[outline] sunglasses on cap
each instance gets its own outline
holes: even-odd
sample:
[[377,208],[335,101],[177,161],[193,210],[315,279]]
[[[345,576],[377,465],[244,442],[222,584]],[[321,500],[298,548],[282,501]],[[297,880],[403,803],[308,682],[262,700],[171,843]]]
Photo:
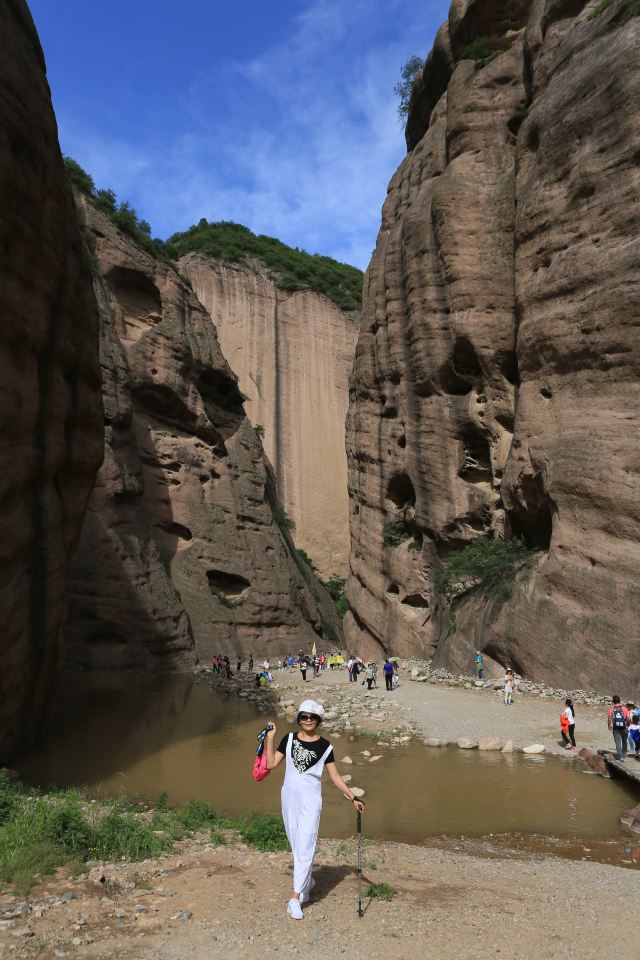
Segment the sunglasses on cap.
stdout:
[[315,721],[319,722],[319,718],[317,715],[313,714],[304,713],[300,713],[297,718],[301,721]]

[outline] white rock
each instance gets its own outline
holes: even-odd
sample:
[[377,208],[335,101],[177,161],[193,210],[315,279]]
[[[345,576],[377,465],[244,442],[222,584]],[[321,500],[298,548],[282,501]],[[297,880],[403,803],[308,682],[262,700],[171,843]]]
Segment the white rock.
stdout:
[[342,778],[345,783],[350,783],[352,779],[352,776],[347,774],[348,775],[343,775],[343,777]]
[[370,751],[368,750],[364,750],[360,752],[365,757],[370,757],[371,755]]
[[522,752],[526,754],[540,754],[545,752],[545,746],[542,744],[533,744],[523,748]]
[[457,742],[458,747],[462,749],[475,749],[479,747],[478,741],[470,738],[459,738]]
[[359,798],[364,797],[365,793],[364,789],[356,787],[350,787],[351,791],[354,795],[355,797]]
[[381,755],[377,755],[370,757],[369,762],[372,763],[377,761],[383,758],[383,756]]
[[507,740],[503,747],[501,752],[508,753],[513,753],[514,751],[513,744],[512,740]]
[[426,738],[423,742],[425,746],[432,747],[447,747],[447,740],[437,738],[433,738]]
[[353,764],[353,760],[348,756],[346,756],[340,761],[343,763],[349,764]]

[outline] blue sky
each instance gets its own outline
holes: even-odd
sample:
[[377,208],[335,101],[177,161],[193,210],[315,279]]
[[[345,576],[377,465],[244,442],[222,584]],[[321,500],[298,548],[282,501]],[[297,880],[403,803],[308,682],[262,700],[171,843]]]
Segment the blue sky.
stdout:
[[154,235],[164,237],[201,219],[233,220],[297,246],[366,267],[375,240],[388,181],[406,151],[393,90],[403,64],[412,54],[426,55],[449,6],[445,0],[197,0],[32,0],[28,2],[44,49],[62,148],[92,173],[99,187],[110,187],[152,225]]

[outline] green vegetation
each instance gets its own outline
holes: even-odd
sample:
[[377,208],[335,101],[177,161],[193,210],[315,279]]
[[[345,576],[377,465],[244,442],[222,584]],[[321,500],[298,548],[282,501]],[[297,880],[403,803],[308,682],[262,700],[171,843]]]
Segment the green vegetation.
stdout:
[[488,46],[490,39],[487,35],[474,38],[460,54],[459,60],[466,60],[468,59],[476,61],[476,67],[480,68],[485,66],[498,56],[503,51],[497,50],[493,50]]
[[300,548],[296,548],[296,552],[299,558],[313,570],[315,569],[312,559],[309,555],[304,549]]
[[412,94],[415,82],[423,67],[424,62],[419,56],[415,55],[408,59],[401,69],[401,80],[394,87],[394,94],[398,97],[399,101],[397,109],[399,118],[404,121],[407,118]]
[[398,892],[397,890],[387,883],[382,882],[377,884],[368,884],[363,891],[364,898],[377,899],[381,899],[387,901],[392,901]]
[[[116,226],[154,257],[169,262],[176,261],[187,252],[199,252],[220,259],[237,262],[252,258],[259,259],[272,271],[271,278],[276,286],[282,290],[293,291],[310,288],[328,297],[342,310],[349,311],[361,309],[363,273],[355,267],[318,254],[310,254],[300,248],[293,248],[272,237],[254,234],[246,227],[229,221],[209,222],[204,218],[184,232],[175,233],[167,242],[151,237],[151,228],[148,222],[139,218],[134,208],[126,201],[119,202],[114,191],[107,189],[97,189],[93,179],[74,159],[65,156],[64,160],[67,173],[73,185],[90,198],[97,207],[109,216]],[[191,288],[188,278],[180,275],[182,280]]]
[[276,852],[288,849],[288,842],[281,817],[273,814],[259,815],[254,812],[248,822],[242,825],[239,829],[240,837],[249,845],[264,852]]
[[346,595],[345,589],[346,583],[346,579],[333,574],[328,581],[321,581],[322,584],[332,598],[334,602],[338,616],[343,620],[346,613],[349,609],[349,604]]
[[441,567],[434,572],[433,581],[437,593],[449,601],[462,593],[472,589],[484,590],[491,596],[501,600],[507,599],[511,592],[511,585],[514,577],[518,570],[533,559],[536,552],[526,546],[522,540],[517,538],[508,541],[497,538],[491,539],[486,536],[479,535],[460,551],[452,554],[443,560]]
[[589,14],[587,19],[591,21],[595,19],[602,14],[605,10],[609,8],[613,2],[613,0],[601,0],[590,14]]
[[383,527],[383,540],[385,544],[395,547],[407,540],[411,538],[412,534],[405,519],[390,522]]
[[7,885],[24,895],[37,880],[64,865],[75,873],[83,873],[85,860],[138,860],[157,856],[171,849],[174,841],[201,831],[209,831],[212,844],[223,844],[229,839],[223,831],[236,833],[249,845],[264,851],[287,850],[287,842],[281,818],[271,814],[262,816],[254,813],[247,822],[226,817],[207,802],[195,799],[173,809],[168,809],[167,794],[161,793],[151,811],[143,803],[133,807],[122,799],[91,802],[79,791],[60,791],[42,795],[12,782],[0,770],[0,886]]
[[189,252],[203,253],[215,258],[239,263],[248,258],[260,259],[272,272],[272,280],[279,289],[293,291],[310,288],[325,295],[340,308],[346,311],[361,309],[363,274],[357,268],[318,254],[310,254],[300,248],[293,248],[274,238],[263,235],[256,235],[246,227],[230,221],[209,222],[204,218],[187,230],[173,235],[167,242],[167,249],[175,260]]
[[154,257],[165,261],[171,259],[165,244],[162,240],[151,238],[151,228],[148,222],[138,218],[136,211],[127,201],[118,202],[115,193],[109,189],[97,189],[92,177],[72,157],[65,157],[64,161],[67,174],[72,184],[91,199],[97,208],[106,213],[118,228],[129,236],[139,245]]
[[254,426],[255,434],[261,438],[263,438],[265,433],[264,426],[260,424],[257,424]]
[[296,524],[294,520],[289,517],[285,509],[280,505],[278,505],[273,512],[274,519],[277,525],[284,531],[295,532],[296,528]]

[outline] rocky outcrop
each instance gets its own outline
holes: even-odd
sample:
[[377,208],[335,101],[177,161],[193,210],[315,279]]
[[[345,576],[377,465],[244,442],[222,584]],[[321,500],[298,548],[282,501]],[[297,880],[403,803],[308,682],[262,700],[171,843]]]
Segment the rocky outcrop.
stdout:
[[117,229],[112,220],[79,195],[82,216],[95,242],[96,283],[101,319],[101,356],[105,401],[105,453],[75,560],[71,619],[67,633],[70,659],[76,664],[156,670],[183,670],[218,653],[246,653],[253,649],[276,654],[311,646],[321,629],[327,636],[340,630],[332,603],[297,557],[291,541],[275,522],[276,485],[260,440],[246,416],[236,376],[227,365],[209,315],[171,265],[155,259]]
[[0,450],[1,543],[0,614],[3,623],[2,666],[0,673],[0,762],[34,739],[47,712],[62,655],[61,630],[67,616],[69,567],[89,492],[102,455],[102,420],[98,358],[98,318],[91,278],[62,161],[41,48],[26,4],[19,0],[8,0],[0,6],[0,268],[0,411],[2,443]]
[[[471,671],[475,650],[534,679],[549,678],[568,687],[632,687],[640,681],[636,634],[640,620],[640,487],[639,476],[640,170],[640,18],[633,3],[615,0],[608,6],[564,0],[455,0],[415,89],[407,129],[409,153],[391,181],[377,246],[366,278],[363,321],[356,354],[347,427],[352,544],[347,633],[351,646],[434,657],[434,665]],[[519,572],[508,600],[467,593],[447,608],[435,600],[432,576],[443,560],[478,535],[520,537],[539,553],[531,568]]]
[[341,311],[330,299],[308,288],[291,293],[278,288],[261,262],[228,263],[198,254],[189,254],[180,260],[180,270],[188,276],[197,295],[213,318],[224,354],[239,378],[240,387],[247,398],[247,412],[253,422],[264,427],[264,447],[275,469],[279,493],[287,513],[296,523],[296,543],[308,552],[324,577],[346,574],[349,553],[347,478],[344,426],[348,402],[348,384],[358,330],[357,318]]

